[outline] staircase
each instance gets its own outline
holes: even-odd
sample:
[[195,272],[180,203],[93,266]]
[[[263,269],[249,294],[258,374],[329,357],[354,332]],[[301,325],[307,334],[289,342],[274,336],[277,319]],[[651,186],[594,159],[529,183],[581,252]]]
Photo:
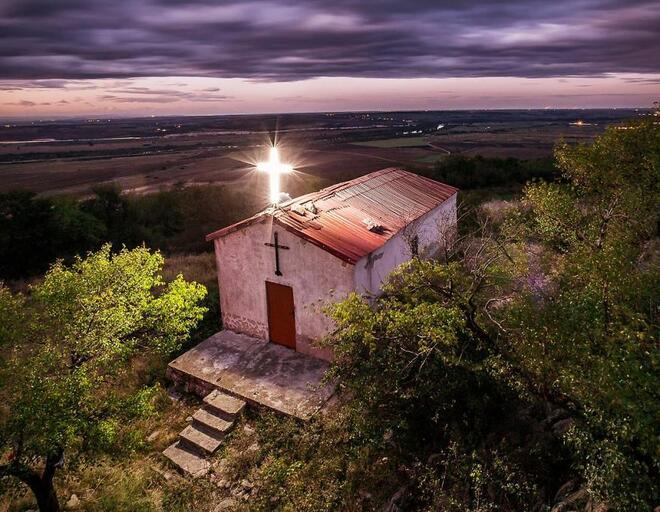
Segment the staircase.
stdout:
[[241,413],[246,405],[244,401],[216,390],[214,390],[203,399],[203,406],[192,416],[193,422],[179,434],[179,440],[163,451],[163,455],[182,471],[193,476],[200,476],[208,472],[210,465],[207,456],[213,454],[219,447],[225,434],[233,427],[236,419]]

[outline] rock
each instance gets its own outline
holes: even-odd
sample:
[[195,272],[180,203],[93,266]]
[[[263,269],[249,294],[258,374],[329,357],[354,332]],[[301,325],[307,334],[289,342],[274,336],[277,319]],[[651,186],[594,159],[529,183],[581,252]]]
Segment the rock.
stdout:
[[253,488],[253,484],[247,480],[245,479],[243,479],[240,483],[241,487],[244,489],[251,489]]
[[547,415],[545,419],[541,422],[544,427],[549,427],[556,423],[569,417],[568,411],[563,409],[559,408],[550,411]]
[[236,500],[232,498],[225,498],[215,506],[214,512],[222,512],[230,510],[236,506],[237,504]]
[[586,489],[578,489],[578,490],[567,495],[564,499],[557,503],[552,507],[551,512],[571,512],[575,510],[583,509],[588,501],[588,494]]
[[153,442],[161,433],[161,431],[160,430],[156,430],[150,434],[147,438],[148,443],[149,442]]
[[559,420],[552,426],[552,430],[555,435],[561,435],[567,432],[572,425],[574,424],[574,420],[570,418],[566,418],[568,419]]
[[215,484],[217,487],[224,488],[227,486],[227,481],[224,479],[219,479],[215,481]]
[[399,506],[407,491],[407,486],[403,486],[396,491],[391,497],[389,501],[384,508],[384,512],[397,512],[401,510]]
[[569,480],[560,487],[555,496],[553,502],[557,503],[564,500],[568,495],[576,489],[576,484],[575,480]]
[[[161,470],[160,468],[155,466],[151,466],[151,469],[162,477],[167,481],[171,480],[174,476],[173,474],[167,471]],[[90,493],[92,492],[91,490]]]
[[174,402],[178,402],[182,399],[183,395],[178,389],[174,387],[171,387],[167,389],[167,394],[170,399]]
[[248,452],[257,452],[259,449],[259,444],[255,442],[256,443],[251,444],[246,450]]
[[72,494],[68,501],[66,502],[65,507],[68,509],[74,509],[80,506],[80,501],[77,495],[76,494]]
[[246,434],[250,435],[255,433],[255,429],[250,426],[246,424],[243,426],[243,430]]
[[185,420],[187,423],[191,423],[193,421],[193,417],[191,416],[187,416]]

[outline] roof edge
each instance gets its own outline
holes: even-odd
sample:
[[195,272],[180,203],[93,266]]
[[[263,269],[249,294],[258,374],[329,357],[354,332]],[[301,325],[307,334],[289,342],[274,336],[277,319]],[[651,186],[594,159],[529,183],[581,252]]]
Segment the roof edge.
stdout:
[[283,223],[273,216],[273,221],[281,227],[294,235],[307,241],[343,261],[354,266],[359,261],[352,258],[331,247],[328,246],[311,237],[305,233]]
[[[273,222],[277,224],[283,229],[331,254],[341,260],[352,265],[356,265],[357,261],[326,245],[316,240],[303,232],[297,230],[280,221],[277,217],[270,215]],[[264,222],[269,214],[264,211],[252,217],[226,227],[206,235],[206,241],[210,241],[218,239],[247,227],[251,226],[257,223]]]
[[244,228],[266,220],[267,212],[265,211],[261,211],[253,216],[238,222],[215,231],[206,235],[204,239],[208,242],[217,239]]

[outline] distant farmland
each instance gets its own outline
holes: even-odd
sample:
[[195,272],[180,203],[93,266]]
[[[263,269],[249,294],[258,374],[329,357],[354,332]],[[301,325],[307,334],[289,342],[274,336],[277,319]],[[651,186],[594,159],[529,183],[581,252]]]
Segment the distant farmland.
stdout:
[[[293,191],[295,181],[306,181],[318,187],[353,178],[384,167],[398,166],[412,170],[428,168],[450,155],[530,159],[549,157],[556,142],[561,139],[571,143],[589,142],[607,126],[644,113],[622,110],[538,111],[450,111],[286,114],[280,115],[176,117],[92,120],[29,121],[5,123],[0,131],[0,191],[23,189],[46,195],[87,196],[95,185],[114,182],[128,192],[147,193],[177,187],[216,185],[244,186],[247,195],[258,178],[253,165],[264,157],[267,147],[276,139],[280,145],[282,158],[293,164],[297,171],[286,186]],[[409,136],[401,136],[402,130],[410,131]],[[440,123],[445,127],[441,130],[435,129]]]
[[417,147],[424,147],[428,145],[427,137],[400,137],[398,138],[394,138],[378,140],[374,140],[352,143],[355,145],[368,147],[385,148]]

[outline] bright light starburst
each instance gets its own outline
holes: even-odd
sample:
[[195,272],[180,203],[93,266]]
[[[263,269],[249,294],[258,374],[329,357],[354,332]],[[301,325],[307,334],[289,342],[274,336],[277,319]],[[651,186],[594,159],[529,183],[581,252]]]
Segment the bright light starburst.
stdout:
[[280,175],[283,174],[290,173],[293,169],[292,165],[281,163],[280,161],[279,152],[277,146],[271,146],[269,154],[269,160],[265,162],[260,162],[256,165],[258,170],[269,174],[270,193],[269,194],[271,203],[278,204],[281,200],[282,194],[280,190]]

